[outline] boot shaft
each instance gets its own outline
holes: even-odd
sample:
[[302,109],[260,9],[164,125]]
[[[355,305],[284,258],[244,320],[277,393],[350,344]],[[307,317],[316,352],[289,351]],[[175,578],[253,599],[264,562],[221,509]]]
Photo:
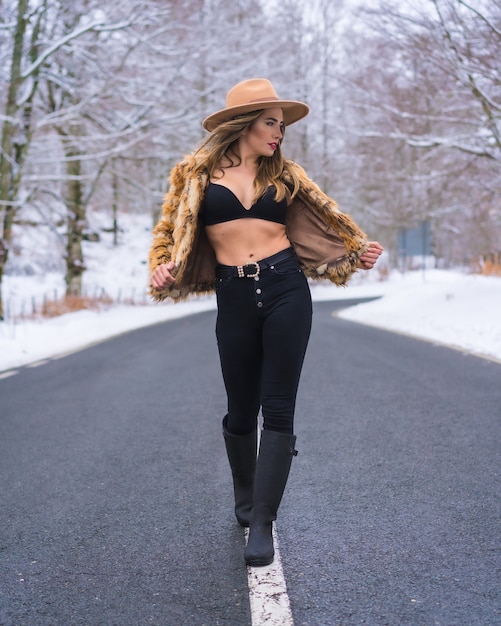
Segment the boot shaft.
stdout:
[[232,474],[235,504],[235,515],[240,525],[245,527],[249,526],[253,504],[254,482],[256,466],[257,448],[257,429],[246,435],[234,435],[227,430],[227,415],[223,420],[223,435],[227,454]]
[[274,550],[272,530],[272,524],[276,518],[288,478],[293,456],[297,455],[295,448],[296,436],[265,430],[262,432],[255,480],[254,499],[248,540],[244,555],[247,565],[254,566],[264,566],[270,564],[274,558]]
[[288,479],[293,457],[297,455],[295,448],[296,436],[268,430],[263,430],[261,434],[254,489],[254,502],[252,520],[267,523],[275,520]]

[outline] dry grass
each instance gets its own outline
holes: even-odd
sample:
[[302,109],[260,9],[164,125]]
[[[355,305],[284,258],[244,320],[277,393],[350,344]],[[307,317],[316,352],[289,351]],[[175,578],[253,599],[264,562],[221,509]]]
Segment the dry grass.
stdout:
[[478,274],[486,276],[501,276],[501,259],[499,254],[493,254],[486,258],[478,258],[471,262],[470,267],[470,272],[474,274]]
[[109,296],[103,289],[97,291],[91,296],[87,295],[77,296],[70,296],[58,297],[56,290],[52,295],[46,294],[41,298],[34,297],[22,299],[16,308],[17,310],[11,314],[8,300],[6,310],[8,319],[16,321],[54,318],[65,314],[83,310],[98,311],[109,308],[114,305],[144,305],[148,303],[146,293],[135,294],[133,289],[129,297],[123,298],[119,293],[119,298],[115,299]]
[[98,297],[68,296],[58,300],[45,300],[41,306],[41,309],[35,314],[47,318],[52,318],[72,312],[83,310],[99,310],[112,304],[112,299],[106,295]]
[[486,261],[481,268],[480,273],[487,276],[501,276],[501,264],[497,262],[491,261]]

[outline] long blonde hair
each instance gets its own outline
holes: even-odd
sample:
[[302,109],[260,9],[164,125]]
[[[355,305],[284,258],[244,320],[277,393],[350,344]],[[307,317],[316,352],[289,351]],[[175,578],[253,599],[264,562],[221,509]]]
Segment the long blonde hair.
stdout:
[[[240,164],[240,159],[234,149],[243,132],[251,126],[262,113],[264,108],[234,117],[218,125],[199,147],[195,153],[198,171],[206,170],[211,178],[218,178],[217,174],[227,168],[236,166]],[[294,180],[293,188],[289,189],[281,179],[284,167],[284,161],[281,150],[280,142],[272,157],[259,156],[256,177],[254,183],[254,202],[263,195],[270,184],[274,186],[276,190],[275,201],[282,201],[285,197],[293,198],[297,192],[299,185],[298,181]],[[222,166],[223,159],[229,160],[230,165]]]

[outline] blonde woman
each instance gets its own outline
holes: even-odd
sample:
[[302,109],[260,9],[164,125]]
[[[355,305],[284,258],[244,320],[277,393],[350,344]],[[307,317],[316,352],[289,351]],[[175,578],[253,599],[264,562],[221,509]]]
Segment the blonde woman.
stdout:
[[[173,168],[160,222],[156,225],[150,254],[151,294],[156,300],[185,298],[191,294],[216,292],[218,310],[216,335],[227,399],[227,413],[223,419],[223,434],[233,479],[236,518],[242,526],[251,526],[244,556],[248,566],[270,565],[274,557],[272,528],[284,491],[295,451],[294,418],[297,390],[311,327],[312,307],[307,277],[326,279],[343,286],[358,269],[372,269],[383,249],[378,242],[368,242],[365,235],[348,215],[340,212],[335,202],[324,194],[299,165],[283,157],[281,147],[286,127],[306,116],[310,108],[302,102],[280,99],[270,80],[252,79],[237,84],[228,92],[225,107],[205,119],[202,126],[211,133],[197,151]],[[262,411],[263,427],[257,452],[258,411]]]

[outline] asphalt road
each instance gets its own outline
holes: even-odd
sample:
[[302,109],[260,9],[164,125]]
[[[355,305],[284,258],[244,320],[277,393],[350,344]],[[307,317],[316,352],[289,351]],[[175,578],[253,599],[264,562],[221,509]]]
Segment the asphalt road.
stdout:
[[[214,336],[215,313],[209,312],[136,331],[83,351],[0,380],[0,625],[5,626],[250,625],[250,614],[243,554],[244,536],[233,517],[230,476],[219,426],[225,405]],[[282,558],[295,626],[407,625],[412,626],[499,626],[501,622],[501,365],[451,350],[333,318],[334,303],[316,303],[313,333],[298,397],[297,420],[298,449],[277,524]]]

